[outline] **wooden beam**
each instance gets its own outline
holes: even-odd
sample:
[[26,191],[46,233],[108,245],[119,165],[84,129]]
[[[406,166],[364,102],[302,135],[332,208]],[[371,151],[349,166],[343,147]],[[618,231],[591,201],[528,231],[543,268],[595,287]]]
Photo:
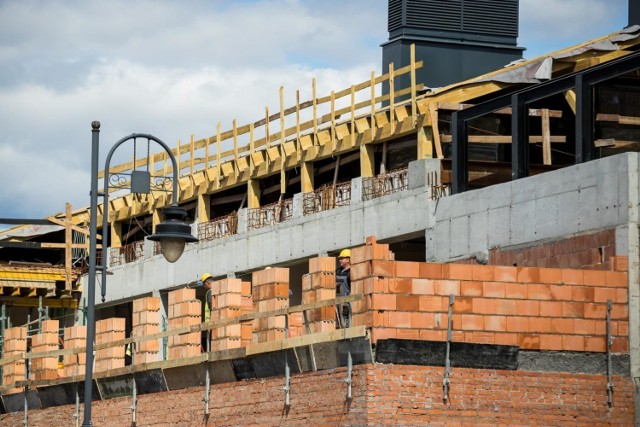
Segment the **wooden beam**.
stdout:
[[575,91],[572,89],[567,91],[563,94],[569,106],[575,115],[576,111],[576,95]]
[[[509,135],[470,135],[468,142],[473,143],[482,143],[505,144],[511,144],[513,138]],[[566,136],[550,136],[550,143],[566,143]],[[529,143],[543,143],[543,136],[529,136]],[[451,143],[452,139],[452,135],[441,135],[442,142],[447,143]]]
[[260,207],[260,181],[257,179],[249,179],[247,183],[247,205],[249,209],[254,209]]
[[[442,102],[438,102],[438,110],[458,111],[474,106],[475,104],[464,103]],[[506,115],[511,115],[512,111],[511,107],[507,107],[494,111],[493,114]],[[529,116],[534,117],[541,117],[542,113],[542,109],[535,109],[531,108],[529,111]],[[553,118],[561,118],[563,112],[560,110],[549,110],[549,116]]]
[[72,248],[71,246],[73,242],[72,221],[72,212],[70,203],[66,203],[65,208],[65,212],[66,216],[65,221],[65,290],[71,291],[72,287]]
[[314,191],[314,162],[302,162],[301,169],[301,191],[304,193],[309,193]]
[[441,139],[439,131],[438,120],[438,114],[436,108],[436,103],[429,103],[429,114],[431,122],[432,134],[436,151],[437,157],[439,159],[443,159],[444,157],[441,144]]
[[374,147],[372,144],[360,145],[360,177],[373,177],[375,174],[375,166]]
[[[111,232],[110,233],[110,247],[117,248],[122,247],[122,222],[118,221],[113,221],[110,225]],[[103,256],[107,256],[104,253]]]
[[596,116],[596,121],[605,122],[610,122],[617,123],[623,125],[640,126],[640,117],[624,116],[619,115],[615,114],[610,114],[598,113]]
[[550,129],[549,110],[547,109],[543,109],[541,119],[541,127],[543,142],[542,140],[543,158],[543,164],[548,165],[552,165],[551,139]]
[[199,194],[197,197],[197,219],[199,223],[205,223],[211,220],[211,196],[206,194]]

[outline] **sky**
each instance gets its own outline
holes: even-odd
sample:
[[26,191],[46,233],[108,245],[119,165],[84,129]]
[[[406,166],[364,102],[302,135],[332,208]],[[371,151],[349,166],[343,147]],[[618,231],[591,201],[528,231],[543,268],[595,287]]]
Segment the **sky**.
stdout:
[[[0,0],[0,218],[40,218],[63,211],[67,201],[76,209],[89,205],[91,142],[91,121],[101,121],[101,170],[109,148],[121,138],[134,132],[154,134],[172,147],[179,140],[186,144],[193,133],[196,139],[215,135],[217,122],[221,122],[223,131],[229,129],[234,118],[242,125],[263,118],[265,106],[276,112],[279,107],[279,87],[284,85],[286,106],[295,105],[294,90],[300,89],[303,100],[310,99],[311,78],[316,77],[319,96],[368,79],[372,70],[381,73],[381,43],[386,41],[387,0],[141,0],[19,0]],[[519,45],[527,48],[523,56],[528,59],[622,29],[627,23],[627,0],[520,0]],[[123,149],[120,161],[129,161],[131,154]]]

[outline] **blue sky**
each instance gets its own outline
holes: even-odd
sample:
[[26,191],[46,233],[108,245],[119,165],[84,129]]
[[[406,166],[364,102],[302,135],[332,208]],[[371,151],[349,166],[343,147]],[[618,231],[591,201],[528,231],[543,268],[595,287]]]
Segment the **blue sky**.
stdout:
[[[192,133],[197,139],[214,134],[217,121],[227,130],[235,117],[241,124],[261,118],[267,105],[274,110],[278,105],[278,88],[283,84],[288,104],[292,104],[295,89],[309,94],[311,78],[316,76],[320,95],[368,79],[371,70],[381,70],[381,43],[387,40],[386,24],[387,0],[337,0],[169,1],[25,0],[0,2],[0,180],[0,217],[42,217],[64,210],[65,201],[77,208],[88,205],[91,120],[101,120],[102,156],[117,139],[134,132],[152,133],[171,145],[188,141]],[[528,47],[524,57],[530,58],[619,30],[627,24],[627,0],[520,0],[520,46]]]

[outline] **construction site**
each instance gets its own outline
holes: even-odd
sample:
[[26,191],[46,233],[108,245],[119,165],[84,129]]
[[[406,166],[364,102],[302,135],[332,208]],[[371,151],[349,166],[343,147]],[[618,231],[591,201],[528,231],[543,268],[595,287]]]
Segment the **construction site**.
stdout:
[[[282,86],[279,105],[250,123],[218,123],[216,134],[171,147],[178,166],[173,168],[167,153],[153,153],[99,172],[105,202],[97,206],[97,271],[92,387],[93,424],[97,426],[416,426],[433,425],[640,426],[640,24],[640,3],[629,1],[629,27],[525,62],[517,45],[519,0],[453,0],[445,6],[440,0],[389,0],[387,41],[382,44],[382,74],[373,72],[346,88],[318,94],[313,80],[311,97],[286,106]],[[4,426],[81,425],[87,358],[87,321],[91,210],[66,205],[65,211],[39,220],[0,219],[12,227],[0,232],[0,424]],[[158,243],[149,239],[164,219],[163,209],[171,207],[173,197],[184,210],[193,237],[176,263],[166,261]],[[336,294],[337,257],[350,248],[350,293]],[[135,192],[134,177],[141,171],[150,178],[147,192]],[[204,272],[214,277],[209,296],[200,279]],[[151,138],[137,137],[137,144],[153,144]],[[99,122],[86,132],[99,133]]]

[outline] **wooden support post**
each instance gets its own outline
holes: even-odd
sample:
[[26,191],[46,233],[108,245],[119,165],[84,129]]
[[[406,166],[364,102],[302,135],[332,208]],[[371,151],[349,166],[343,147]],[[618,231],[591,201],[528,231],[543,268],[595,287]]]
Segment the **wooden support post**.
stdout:
[[301,191],[304,193],[310,193],[314,191],[314,166],[313,162],[302,162],[301,167]]
[[280,131],[281,135],[280,142],[280,160],[281,164],[280,171],[280,190],[281,194],[286,194],[286,175],[285,170],[286,158],[286,154],[284,149],[285,139],[285,129],[284,106],[284,88],[282,85],[279,92],[280,114]]
[[217,171],[216,176],[216,189],[220,188],[221,160],[221,122],[218,122],[217,126],[216,149],[216,167]]
[[269,168],[270,162],[269,154],[268,149],[270,146],[270,136],[269,115],[269,108],[267,105],[265,108],[265,150],[267,169]]
[[576,113],[576,94],[574,90],[572,89],[573,90],[568,90],[564,95],[566,100],[574,114]]
[[233,123],[233,141],[234,163],[234,169],[237,175],[238,173],[239,175],[238,160],[238,138],[237,123],[237,119],[234,118]]
[[194,147],[194,143],[195,139],[193,133],[190,137],[190,175],[193,175],[194,169],[194,151],[195,151]]
[[314,77],[312,80],[312,98],[313,120],[313,141],[314,145],[319,145],[317,134],[318,130],[317,105],[317,95],[316,80]]
[[301,162],[301,149],[300,138],[301,134],[300,123],[300,91],[296,89],[296,146],[297,162]]
[[360,145],[360,173],[361,177],[373,177],[375,172],[374,155],[374,147],[372,144]]
[[[375,71],[372,70],[370,80],[370,88],[371,92],[370,105],[370,140],[373,141],[375,137],[377,125],[376,124],[375,111],[376,113],[375,102],[376,98],[375,93]],[[362,158],[362,153],[361,156]]]
[[210,195],[199,194],[197,198],[197,221],[200,223],[205,223],[211,220],[211,214]]
[[110,239],[110,243],[112,248],[118,248],[122,247],[122,222],[118,221],[113,221],[110,225],[110,231],[111,229],[110,235],[111,235]]
[[254,209],[260,207],[260,184],[259,180],[255,179],[249,179],[247,182],[247,205],[249,209]]
[[73,242],[72,219],[71,203],[66,203],[65,210],[65,290],[70,291],[72,287],[71,279],[72,271],[72,248],[71,246]]
[[429,103],[429,111],[431,122],[432,134],[436,151],[437,157],[439,160],[444,158],[442,150],[438,124],[438,116],[435,103]]
[[156,232],[156,228],[161,222],[160,209],[154,209],[152,215],[152,232],[154,233]]
[[336,152],[337,145],[335,127],[336,122],[335,119],[335,92],[331,90],[330,98],[330,102],[331,106],[330,113],[331,128],[330,130],[331,136],[332,152]]
[[410,62],[411,96],[411,113],[413,120],[413,126],[417,125],[416,124],[417,116],[416,91],[416,75],[415,52],[415,44],[412,43],[410,46]]
[[551,140],[550,128],[549,115],[549,109],[541,109],[541,116],[542,126],[541,126],[543,142],[542,141],[543,157],[543,165],[552,165]]
[[180,175],[181,168],[180,159],[181,155],[180,148],[181,142],[179,138],[177,142],[176,152],[175,159],[176,157],[177,170],[173,171],[173,178],[177,180],[179,179]]
[[355,118],[355,87],[353,84],[351,87],[350,99],[351,103],[350,108],[350,117],[351,119],[350,124],[350,128],[351,146],[355,146],[356,139]]
[[205,160],[204,158],[205,163],[204,170],[207,171],[209,167],[210,147],[211,140],[207,140],[205,144]]
[[433,132],[431,127],[419,126],[417,132],[417,159],[433,158],[433,150],[432,146],[433,140]]
[[254,129],[254,125],[252,122],[249,127],[250,141],[250,153],[249,158],[250,172],[250,176],[253,176],[254,169],[255,167],[255,163],[253,157],[253,156],[255,149]]
[[395,132],[396,125],[395,112],[395,85],[394,66],[393,62],[389,64],[389,121],[391,128],[390,133],[393,135]]

